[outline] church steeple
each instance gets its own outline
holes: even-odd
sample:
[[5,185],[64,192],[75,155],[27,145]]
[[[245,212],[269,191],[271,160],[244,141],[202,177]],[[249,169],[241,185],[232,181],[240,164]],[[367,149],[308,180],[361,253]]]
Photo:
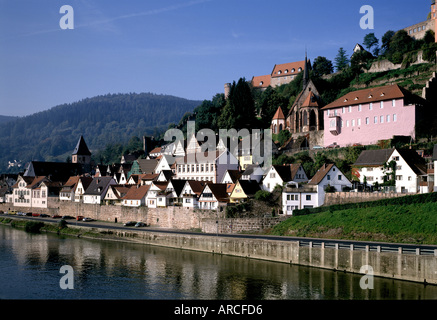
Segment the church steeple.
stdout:
[[91,153],[88,148],[82,135],[80,137],[76,146],[72,154],[72,163],[89,164],[91,160]]
[[304,68],[303,85],[303,89],[304,91],[309,81],[309,72],[310,66],[307,57],[307,51],[305,54],[305,64]]

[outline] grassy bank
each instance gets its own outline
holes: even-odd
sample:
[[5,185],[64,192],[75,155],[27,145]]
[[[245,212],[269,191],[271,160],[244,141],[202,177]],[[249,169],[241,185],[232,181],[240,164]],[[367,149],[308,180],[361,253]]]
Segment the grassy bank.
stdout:
[[404,205],[390,205],[367,208],[359,208],[340,210],[322,212],[303,216],[295,216],[279,224],[272,229],[270,233],[276,235],[283,235],[309,237],[340,239],[346,239],[366,241],[378,241],[402,243],[433,244],[437,244],[437,202],[424,203]]

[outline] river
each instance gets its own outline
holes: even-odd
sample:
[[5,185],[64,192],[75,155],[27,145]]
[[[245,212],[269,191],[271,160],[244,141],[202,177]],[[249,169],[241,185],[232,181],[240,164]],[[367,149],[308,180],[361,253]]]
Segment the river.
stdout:
[[[353,299],[364,300],[437,299],[437,286],[374,277],[374,289],[361,289],[360,284],[361,275],[251,259],[196,252],[115,241],[90,240],[52,234],[29,234],[22,230],[0,224],[0,299],[147,299],[168,300],[173,299],[214,300],[332,300]],[[60,273],[61,266],[71,266],[72,272]],[[69,283],[73,288],[62,288],[61,283]],[[71,281],[64,280],[71,275]]]

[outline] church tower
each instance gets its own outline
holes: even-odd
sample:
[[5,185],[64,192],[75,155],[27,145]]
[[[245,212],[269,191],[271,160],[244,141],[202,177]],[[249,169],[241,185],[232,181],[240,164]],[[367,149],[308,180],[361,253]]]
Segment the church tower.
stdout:
[[286,120],[282,110],[279,106],[272,120],[271,125],[272,132],[273,134],[277,134],[284,129],[285,129]]
[[72,154],[72,163],[76,163],[85,165],[89,165],[91,162],[91,153],[88,148],[82,135],[80,137],[76,146]]

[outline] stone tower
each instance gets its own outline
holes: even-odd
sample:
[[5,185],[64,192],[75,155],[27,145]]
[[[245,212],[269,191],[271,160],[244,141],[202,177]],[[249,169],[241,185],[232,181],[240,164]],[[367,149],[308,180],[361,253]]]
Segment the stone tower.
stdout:
[[272,120],[271,125],[272,133],[275,134],[281,133],[279,132],[283,130],[284,130],[286,126],[286,120],[283,112],[280,106],[278,108]]

